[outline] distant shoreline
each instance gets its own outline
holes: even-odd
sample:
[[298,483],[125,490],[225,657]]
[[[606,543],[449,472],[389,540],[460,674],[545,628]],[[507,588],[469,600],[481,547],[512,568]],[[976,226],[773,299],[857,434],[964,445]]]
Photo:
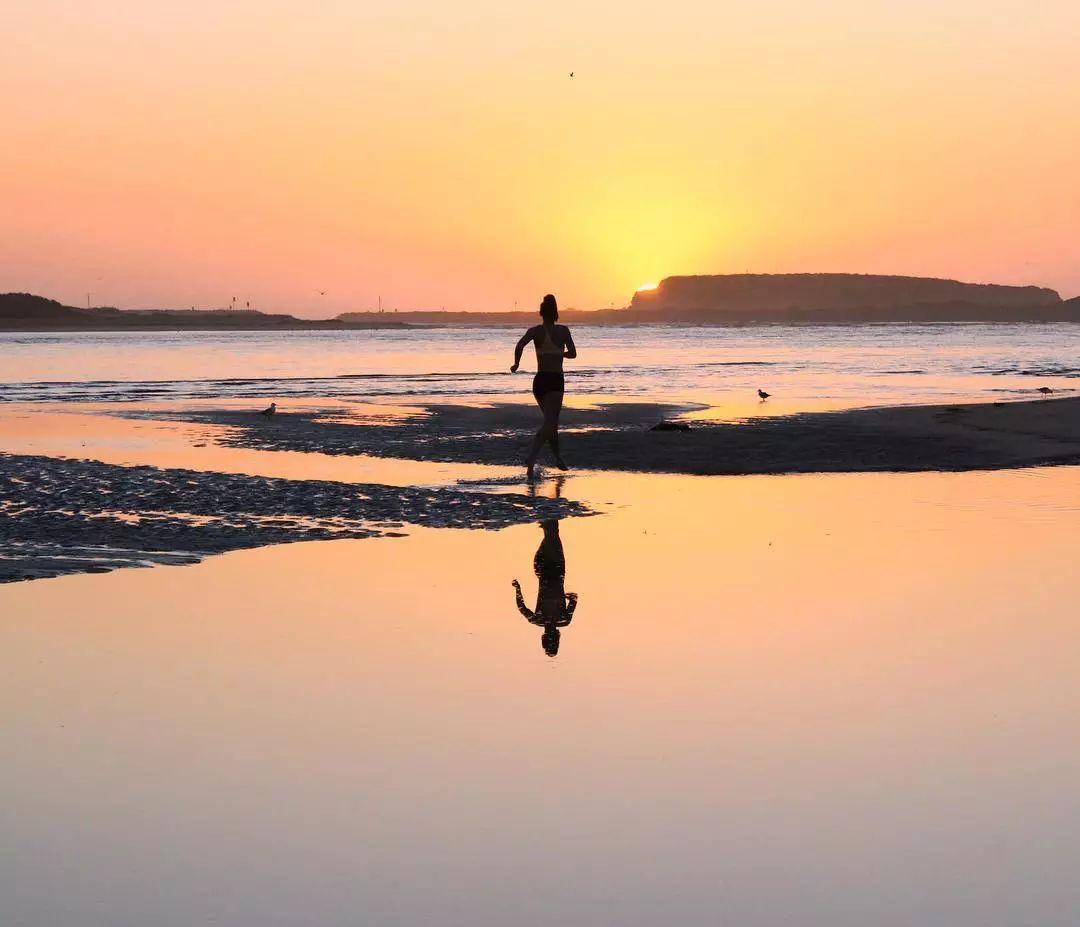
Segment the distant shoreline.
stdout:
[[[54,334],[96,332],[107,333],[134,332],[181,333],[185,332],[260,333],[268,332],[427,331],[445,329],[495,328],[513,330],[533,324],[531,315],[518,320],[496,320],[399,322],[343,323],[321,320],[298,324],[237,326],[221,325],[162,325],[156,324],[84,325],[7,324],[0,319],[0,333],[50,333]],[[746,328],[815,328],[990,325],[997,326],[1080,324],[1080,318],[962,319],[769,320],[749,321],[621,320],[571,318],[564,320],[578,327],[601,328],[640,328],[644,327],[741,329]]]
[[21,333],[72,333],[95,332],[149,332],[172,333],[195,332],[230,332],[234,333],[257,332],[398,330],[408,330],[420,328],[420,326],[395,322],[362,324],[364,323],[345,324],[315,320],[308,324],[234,326],[205,324],[184,326],[151,324],[95,325],[79,325],[7,324],[0,319],[0,332]]
[[[1044,287],[965,283],[948,279],[845,273],[741,274],[666,277],[650,289],[635,292],[627,306],[588,310],[563,307],[561,321],[577,326],[632,326],[653,325],[732,327],[939,324],[1048,324],[1080,321],[1080,297],[1065,300],[1055,291]],[[330,319],[303,319],[287,313],[270,313],[249,309],[121,309],[113,307],[74,307],[31,293],[0,293],[0,330],[29,332],[48,331],[240,331],[349,330],[513,326],[535,325],[536,311],[385,310],[344,312]]]

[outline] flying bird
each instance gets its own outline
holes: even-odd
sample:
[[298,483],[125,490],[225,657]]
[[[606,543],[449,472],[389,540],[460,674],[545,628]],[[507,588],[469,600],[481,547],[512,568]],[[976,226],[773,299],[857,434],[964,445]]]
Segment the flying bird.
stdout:
[[760,388],[756,391],[761,401],[765,401],[769,398],[771,394],[762,390]]
[[275,414],[277,409],[276,402],[271,402],[270,406],[265,409],[260,411],[258,414],[263,416],[269,419],[269,418]]
[[1044,395],[1050,395],[1054,393],[1054,389],[1044,386],[1039,387],[1037,391]]
[[572,71],[569,76],[570,76],[571,80],[574,76],[574,72]]
[[318,294],[322,296],[325,296],[327,291],[317,291]]

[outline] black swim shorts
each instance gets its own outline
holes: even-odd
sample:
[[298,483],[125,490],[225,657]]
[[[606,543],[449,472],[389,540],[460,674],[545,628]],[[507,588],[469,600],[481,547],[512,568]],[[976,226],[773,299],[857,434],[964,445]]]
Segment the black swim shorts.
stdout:
[[565,388],[565,378],[562,372],[540,371],[534,375],[532,390],[535,398],[539,403],[548,392],[563,392]]

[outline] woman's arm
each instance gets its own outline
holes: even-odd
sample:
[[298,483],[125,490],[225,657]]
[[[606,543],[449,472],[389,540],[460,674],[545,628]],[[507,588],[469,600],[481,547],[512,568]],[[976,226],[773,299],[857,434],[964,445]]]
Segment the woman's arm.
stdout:
[[514,355],[514,362],[510,369],[512,373],[516,372],[519,366],[522,354],[525,348],[534,338],[534,329],[529,329],[516,344]]
[[520,585],[516,579],[512,581],[515,591],[515,597],[517,606],[522,615],[528,620],[532,621],[535,616],[533,612],[526,607],[520,587]]
[[568,623],[572,619],[578,603],[578,597],[576,593],[566,593],[566,603],[565,616]]
[[570,330],[566,327],[565,331],[566,339],[564,357],[568,359],[573,359],[577,357],[577,353]]

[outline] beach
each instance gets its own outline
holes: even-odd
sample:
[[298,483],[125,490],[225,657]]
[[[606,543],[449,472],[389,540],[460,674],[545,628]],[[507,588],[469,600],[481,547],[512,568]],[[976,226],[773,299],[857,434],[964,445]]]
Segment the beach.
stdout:
[[[763,402],[712,386],[701,355],[680,366],[678,334],[666,368],[633,378],[609,349],[611,396],[571,378],[562,442],[572,470],[526,481],[520,458],[538,419],[524,378],[384,371],[341,390],[341,366],[306,369],[289,381],[273,368],[289,340],[240,341],[259,377],[227,383],[183,346],[203,344],[199,335],[133,348],[124,380],[75,340],[25,345],[35,358],[71,357],[76,376],[30,378],[24,357],[0,404],[0,699],[5,723],[0,892],[10,922],[136,925],[346,923],[357,910],[378,925],[530,923],[714,925],[718,917],[742,925],[1064,924],[1080,903],[1070,866],[1077,844],[1077,659],[1072,552],[1080,523],[1080,434],[1072,368],[1036,340],[1012,373],[986,373],[965,346],[966,372],[894,375],[850,368],[830,393],[823,370],[773,367],[780,395]],[[278,415],[258,416],[268,390],[282,390]],[[657,422],[684,423],[688,431],[652,431]],[[152,345],[164,376],[151,379]]]
[[[502,327],[405,331],[0,333],[6,363],[0,374],[0,503],[10,516],[0,524],[0,578],[8,581],[144,564],[191,563],[225,551],[316,538],[377,536],[437,524],[498,528],[547,515],[519,468],[537,421],[526,377],[505,372],[512,332]],[[1080,325],[935,325],[732,328],[663,326],[589,329],[581,362],[572,362],[562,424],[565,453],[574,471],[717,475],[953,471],[1070,465],[1080,462],[1076,386]],[[269,420],[254,413],[272,399],[280,411]],[[685,426],[685,431],[654,431],[658,424]],[[766,402],[755,395],[763,383],[773,394]]]
[[1080,528],[1080,119],[1080,4],[934,3],[344,3],[61,3],[5,5],[0,248],[0,927],[1077,927],[1080,923],[1080,629],[1075,560]]
[[[1080,463],[1080,398],[1004,403],[980,403],[864,409],[760,418],[728,424],[684,418],[694,408],[656,403],[625,403],[566,409],[562,418],[563,444],[580,469],[712,475],[891,471],[976,470]],[[276,415],[272,422],[259,421],[246,411],[202,411],[177,418],[229,428],[225,443],[237,447],[513,466],[522,459],[529,432],[535,427],[536,411],[521,403],[478,406],[429,405],[405,420],[352,422],[321,412]],[[687,430],[655,430],[659,423],[682,423]]]
[[[122,466],[102,460],[0,453],[0,582],[144,565],[189,563],[225,551],[305,540],[380,536],[408,525],[495,529],[526,521],[587,514],[587,505],[546,499],[514,469],[531,434],[536,412],[521,403],[492,406],[432,406],[408,416],[345,418],[331,410],[277,414],[270,421],[247,410],[177,412],[167,409],[124,411],[121,416],[165,432],[179,423],[201,425],[199,444],[308,457],[402,458],[420,466],[437,462],[500,467],[483,476],[458,476],[453,485],[433,488],[242,473],[150,465]],[[567,410],[564,452],[590,470],[715,475],[903,471],[966,471],[1080,464],[1080,398],[930,407],[899,407],[764,418],[751,423],[688,422],[689,431],[652,431],[649,421],[679,421],[684,408],[632,403]],[[0,417],[0,443],[27,414]],[[109,411],[88,418],[116,418]]]

